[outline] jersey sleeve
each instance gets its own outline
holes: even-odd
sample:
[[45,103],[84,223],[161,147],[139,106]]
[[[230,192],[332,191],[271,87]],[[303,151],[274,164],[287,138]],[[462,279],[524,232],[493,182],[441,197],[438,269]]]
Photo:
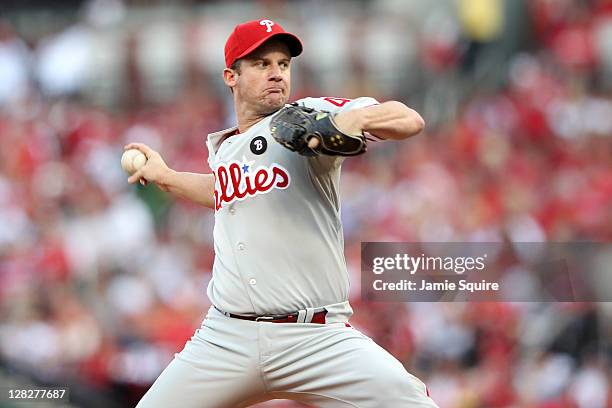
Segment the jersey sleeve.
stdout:
[[298,105],[309,107],[318,110],[322,110],[337,113],[345,111],[380,104],[376,99],[369,97],[361,97],[353,99],[334,97],[308,97],[297,101]]
[[207,149],[208,153],[207,162],[210,169],[213,170],[214,168],[214,149],[209,137],[207,137],[205,141],[205,145]]

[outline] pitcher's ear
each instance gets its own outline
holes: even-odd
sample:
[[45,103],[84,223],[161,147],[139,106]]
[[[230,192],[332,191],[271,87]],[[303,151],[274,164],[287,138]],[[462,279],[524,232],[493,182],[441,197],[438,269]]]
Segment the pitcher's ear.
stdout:
[[239,75],[237,71],[230,68],[225,68],[223,72],[223,79],[225,84],[230,87],[234,87],[236,84],[236,79],[237,75]]

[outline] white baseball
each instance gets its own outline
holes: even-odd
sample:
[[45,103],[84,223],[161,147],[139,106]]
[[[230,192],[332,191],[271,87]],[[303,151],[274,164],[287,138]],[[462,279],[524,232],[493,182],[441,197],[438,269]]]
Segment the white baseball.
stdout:
[[146,157],[142,152],[138,151],[138,154],[135,155],[132,160],[132,164],[134,171],[138,171],[147,161]]
[[124,171],[125,171],[129,174],[133,174],[135,172],[145,164],[147,160],[145,155],[137,149],[127,149],[123,154],[121,158],[121,165]]

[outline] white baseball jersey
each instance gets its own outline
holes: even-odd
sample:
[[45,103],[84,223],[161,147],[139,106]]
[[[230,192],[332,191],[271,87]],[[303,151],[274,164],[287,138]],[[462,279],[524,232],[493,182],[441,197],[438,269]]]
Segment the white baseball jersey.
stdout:
[[[306,157],[286,149],[274,140],[268,128],[273,113],[240,135],[235,127],[208,135],[209,164],[215,175],[215,224],[214,228],[215,258],[212,278],[207,291],[211,302],[225,312],[257,315],[286,313],[309,308],[315,308],[344,302],[351,314],[348,304],[349,282],[344,255],[343,231],[340,218],[339,186],[340,170],[343,158],[327,156]],[[338,112],[378,104],[374,98],[363,97],[352,100],[337,98],[307,98],[299,100],[298,104],[320,110]]]

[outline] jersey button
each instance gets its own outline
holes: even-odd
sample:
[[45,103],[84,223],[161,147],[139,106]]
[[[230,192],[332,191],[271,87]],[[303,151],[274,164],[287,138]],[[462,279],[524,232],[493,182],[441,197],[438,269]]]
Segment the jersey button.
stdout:
[[230,215],[231,213],[232,215],[235,214],[236,211],[233,205],[232,204],[229,208]]
[[239,249],[237,250],[243,251],[245,248],[246,247],[244,243],[238,243],[237,248]]
[[250,285],[255,285],[257,282],[255,278],[251,278],[249,281]]

